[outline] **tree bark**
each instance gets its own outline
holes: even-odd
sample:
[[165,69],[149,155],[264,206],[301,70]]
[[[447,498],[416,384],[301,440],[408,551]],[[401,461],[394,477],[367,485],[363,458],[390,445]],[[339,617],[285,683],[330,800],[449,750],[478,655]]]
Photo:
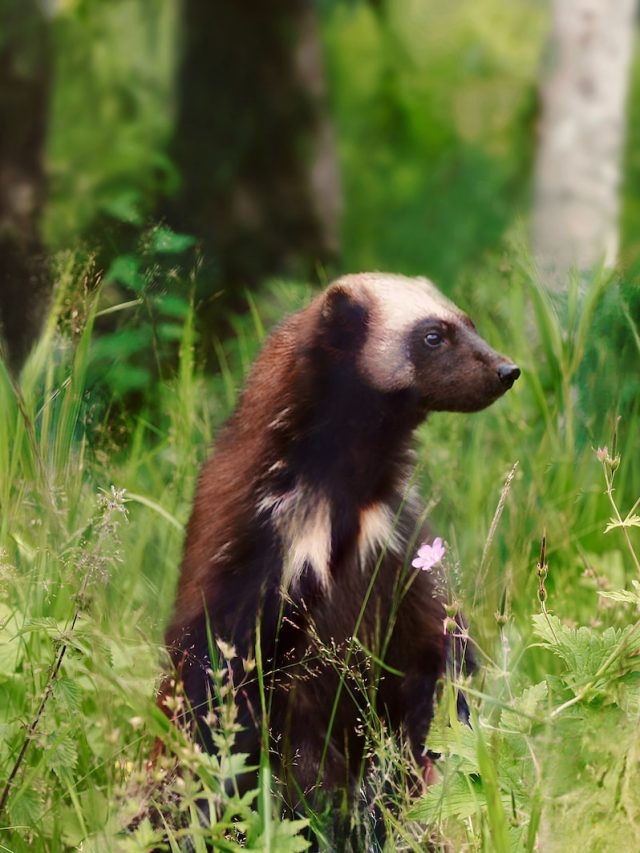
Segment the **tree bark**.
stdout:
[[21,363],[37,332],[47,304],[49,279],[45,250],[39,234],[39,220],[46,188],[43,160],[48,114],[50,86],[50,61],[48,25],[38,0],[0,0],[0,330],[7,346],[9,361],[15,368]]
[[167,215],[175,228],[195,234],[202,240],[205,257],[205,279],[228,291],[237,286],[250,286],[271,273],[308,274],[317,264],[329,261],[337,254],[341,195],[334,141],[326,107],[325,77],[316,14],[311,0],[184,0],[182,57],[177,86],[178,105],[173,154],[183,183]]
[[544,275],[553,287],[561,289],[570,268],[586,271],[600,263],[611,266],[616,263],[618,251],[618,224],[620,201],[621,162],[626,120],[626,99],[631,65],[636,0],[554,0],[549,68],[542,89],[542,119],[537,163],[533,223],[533,243],[534,255]]

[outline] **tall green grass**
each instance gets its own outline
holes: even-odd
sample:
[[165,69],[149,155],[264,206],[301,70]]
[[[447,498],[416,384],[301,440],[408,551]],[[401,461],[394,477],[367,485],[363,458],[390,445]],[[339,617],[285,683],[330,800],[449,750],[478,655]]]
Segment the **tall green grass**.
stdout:
[[[627,284],[599,275],[588,283],[573,281],[566,302],[557,305],[538,283],[519,251],[514,251],[475,282],[461,283],[456,295],[489,341],[519,362],[524,374],[511,393],[489,410],[472,416],[434,415],[419,432],[419,478],[435,527],[447,541],[451,595],[468,616],[482,672],[465,688],[474,708],[472,729],[457,723],[451,685],[445,684],[428,748],[442,752],[439,781],[420,796],[409,795],[409,761],[372,714],[366,724],[379,763],[371,783],[388,824],[388,850],[423,850],[428,839],[435,850],[562,850],[575,843],[593,851],[624,845],[640,822],[638,751],[640,685],[637,498],[640,491],[638,394],[638,330],[626,300]],[[232,702],[222,703],[219,757],[204,756],[168,725],[155,706],[154,695],[163,661],[161,636],[171,608],[184,531],[197,472],[216,427],[231,408],[262,334],[260,318],[277,316],[279,306],[300,304],[301,288],[276,287],[236,323],[236,338],[218,346],[221,375],[205,379],[197,364],[192,311],[185,320],[174,377],[157,384],[136,417],[106,417],[100,387],[90,369],[99,293],[86,294],[81,284],[88,272],[69,256],[60,263],[56,301],[41,339],[18,379],[0,367],[0,789],[6,791],[0,842],[7,850],[150,850],[164,834],[170,849],[203,849],[207,839],[218,849],[304,850],[303,824],[283,818],[266,761],[254,797],[239,798],[222,785],[245,767],[232,750],[235,722]],[[146,768],[156,737],[168,743],[188,771],[176,776],[170,758]],[[607,341],[602,317],[618,317],[616,339]],[[208,827],[198,815],[204,801],[220,818]],[[306,816],[322,835],[328,827],[326,814]],[[346,666],[339,650],[326,649],[337,667]],[[149,814],[161,815],[156,829]]]

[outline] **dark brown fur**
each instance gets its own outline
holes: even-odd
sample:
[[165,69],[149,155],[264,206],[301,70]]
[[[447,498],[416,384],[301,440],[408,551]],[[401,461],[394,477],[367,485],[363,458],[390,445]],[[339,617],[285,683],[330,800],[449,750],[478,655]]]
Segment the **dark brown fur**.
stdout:
[[[370,700],[391,731],[406,735],[416,760],[420,762],[432,713],[435,683],[445,668],[442,603],[435,597],[430,573],[410,568],[411,553],[427,534],[420,522],[421,507],[407,497],[412,432],[431,410],[446,409],[469,411],[487,406],[509,386],[497,377],[498,368],[509,363],[479,338],[469,321],[449,303],[439,317],[424,317],[409,303],[406,337],[398,351],[411,360],[412,382],[398,383],[396,374],[377,377],[375,388],[368,380],[367,367],[376,352],[365,348],[385,318],[374,275],[339,281],[303,311],[289,318],[271,335],[254,366],[236,411],[218,439],[214,454],[203,469],[188,530],[174,617],[165,639],[198,725],[199,737],[208,750],[215,748],[205,719],[211,700],[209,633],[236,647],[230,666],[242,730],[236,747],[257,763],[261,745],[261,703],[254,671],[246,672],[242,661],[255,656],[257,624],[269,709],[269,728],[278,775],[288,783],[290,805],[310,796],[318,783],[326,791],[353,791],[361,776],[365,740],[360,723]],[[326,505],[331,524],[327,586],[306,561],[299,577],[284,594],[281,587],[283,564],[288,558],[278,522],[277,500],[301,492],[306,495],[295,521],[301,528]],[[395,548],[380,543],[361,561],[358,542],[367,510],[387,506],[394,519]],[[362,682],[349,676],[340,687],[340,669],[322,649],[332,646],[348,668],[361,673]],[[439,328],[447,344],[423,353],[425,328]],[[382,673],[368,660],[362,646],[386,662]],[[361,645],[350,644],[355,633]],[[393,280],[402,291],[403,279]]]

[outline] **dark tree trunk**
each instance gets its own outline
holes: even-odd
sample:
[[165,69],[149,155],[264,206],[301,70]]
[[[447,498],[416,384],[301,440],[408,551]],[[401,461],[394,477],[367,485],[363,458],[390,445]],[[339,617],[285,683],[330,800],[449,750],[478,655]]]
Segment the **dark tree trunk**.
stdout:
[[324,70],[315,9],[311,0],[184,0],[182,59],[178,79],[178,106],[173,154],[183,183],[168,212],[173,227],[195,234],[201,239],[205,255],[204,275],[210,294],[214,288],[232,295],[234,287],[250,286],[269,274],[296,273],[305,275],[337,255],[341,195],[333,138],[326,111]]
[[15,367],[20,364],[37,333],[48,299],[48,275],[46,255],[39,233],[38,223],[45,193],[43,158],[48,112],[50,84],[50,61],[47,23],[38,0],[0,0],[0,328],[6,344],[10,363]]

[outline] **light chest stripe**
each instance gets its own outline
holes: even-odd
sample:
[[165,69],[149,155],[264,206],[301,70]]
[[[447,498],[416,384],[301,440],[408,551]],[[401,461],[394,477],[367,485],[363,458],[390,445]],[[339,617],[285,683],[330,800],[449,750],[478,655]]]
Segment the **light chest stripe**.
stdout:
[[331,524],[330,504],[327,500],[310,494],[310,490],[300,487],[283,495],[267,495],[263,497],[258,506],[259,511],[270,512],[272,520],[281,540],[283,556],[282,579],[283,590],[289,590],[296,586],[303,572],[305,564],[308,564],[323,589],[328,589],[330,584]]
[[361,567],[365,567],[371,558],[377,559],[382,552],[387,549],[395,553],[400,553],[402,544],[398,533],[394,525],[398,524],[390,507],[382,502],[369,507],[360,513],[360,526],[358,538],[358,551]]
[[[322,588],[326,591],[330,590],[331,580],[330,564],[332,539],[331,507],[327,499],[310,496],[308,489],[299,488],[284,495],[265,495],[259,504],[259,509],[270,514],[281,541],[283,554],[282,585],[284,591],[293,590],[299,582],[307,564]],[[386,549],[400,555],[402,551],[401,538],[396,528],[397,522],[390,507],[381,502],[361,511],[356,545],[358,562],[363,569],[377,559]]]

